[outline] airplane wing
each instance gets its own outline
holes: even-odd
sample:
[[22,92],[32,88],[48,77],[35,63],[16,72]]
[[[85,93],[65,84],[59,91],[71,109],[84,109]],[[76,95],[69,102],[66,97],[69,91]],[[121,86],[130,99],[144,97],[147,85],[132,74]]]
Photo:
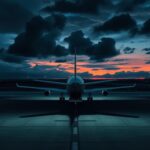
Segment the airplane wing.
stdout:
[[68,84],[65,83],[52,81],[40,80],[33,80],[36,82],[46,83],[53,84],[62,85],[66,86]]
[[101,91],[107,91],[121,89],[125,89],[132,88],[136,87],[136,84],[132,85],[126,86],[112,87],[108,88],[110,87],[106,88],[101,88],[89,89],[85,90],[85,93],[100,92]]
[[66,90],[56,88],[52,88],[40,87],[29,86],[25,86],[19,85],[17,82],[16,86],[19,88],[31,89],[35,90],[48,91],[54,92],[58,93],[56,92],[61,93],[66,93]]
[[104,83],[115,81],[118,81],[115,79],[113,80],[109,80],[99,81],[95,81],[84,83],[85,87],[87,85],[92,85]]

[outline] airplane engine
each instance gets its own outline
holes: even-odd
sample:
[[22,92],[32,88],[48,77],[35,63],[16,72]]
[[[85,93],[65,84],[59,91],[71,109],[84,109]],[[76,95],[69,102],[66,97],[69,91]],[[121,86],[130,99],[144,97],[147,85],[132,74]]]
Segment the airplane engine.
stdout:
[[44,94],[46,96],[48,96],[52,93],[49,91],[45,91]]
[[102,91],[101,95],[102,94],[104,96],[108,96],[109,94],[109,92],[107,91]]

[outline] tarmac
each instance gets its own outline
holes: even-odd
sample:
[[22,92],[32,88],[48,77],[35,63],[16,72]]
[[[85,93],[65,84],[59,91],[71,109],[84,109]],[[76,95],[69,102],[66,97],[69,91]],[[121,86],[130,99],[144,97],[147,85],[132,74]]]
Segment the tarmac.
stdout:
[[150,150],[150,92],[116,92],[112,93],[107,97],[96,95],[93,102],[87,102],[85,97],[83,97],[83,102],[75,104],[68,101],[62,102],[58,101],[58,96],[53,96],[46,97],[40,92],[14,92],[9,91],[5,92],[0,92],[0,150],[71,150]]

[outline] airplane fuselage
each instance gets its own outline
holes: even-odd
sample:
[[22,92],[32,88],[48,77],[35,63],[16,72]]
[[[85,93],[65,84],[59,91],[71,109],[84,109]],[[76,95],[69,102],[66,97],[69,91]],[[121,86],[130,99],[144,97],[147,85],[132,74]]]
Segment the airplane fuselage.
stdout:
[[81,100],[82,99],[82,95],[84,92],[84,80],[79,76],[73,76],[69,78],[67,82],[67,90],[70,100]]

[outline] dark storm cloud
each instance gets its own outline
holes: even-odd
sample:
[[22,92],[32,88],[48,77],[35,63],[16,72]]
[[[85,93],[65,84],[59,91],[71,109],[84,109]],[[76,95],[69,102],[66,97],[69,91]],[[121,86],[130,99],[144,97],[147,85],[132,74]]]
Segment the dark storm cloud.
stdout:
[[112,18],[103,23],[103,24],[95,26],[94,29],[95,32],[114,32],[125,31],[132,30],[138,27],[137,26],[137,25],[135,20],[128,14],[120,14],[122,15],[112,17]]
[[1,53],[0,54],[0,60],[11,63],[22,63],[26,60],[24,59],[26,58],[18,56],[6,53],[7,52],[3,52]]
[[120,11],[127,12],[132,11],[138,6],[143,4],[149,0],[121,0],[117,7],[118,7],[119,12]]
[[23,28],[25,23],[32,17],[32,12],[31,12],[23,7],[23,6],[14,1],[2,0],[0,2],[0,32],[3,33],[14,33],[22,31]]
[[10,46],[8,50],[9,53],[19,55],[28,57],[32,57],[54,55],[58,56],[61,55],[66,55],[66,52],[64,47],[57,45],[56,47],[56,43],[55,41],[56,39],[60,34],[65,25],[66,20],[64,16],[62,15],[54,14],[44,19],[40,16],[36,16],[34,17],[27,23],[25,32],[18,35],[15,40],[15,43]]
[[127,47],[123,49],[123,52],[126,54],[130,54],[134,53],[135,49],[136,48],[133,48]]
[[56,59],[55,62],[58,63],[63,63],[67,62],[67,59],[63,58],[58,58],[60,59]]
[[81,30],[79,31],[72,32],[70,36],[64,39],[64,41],[68,43],[69,45],[69,49],[72,55],[73,54],[74,54],[75,49],[77,50],[77,54],[81,54],[82,55],[87,53],[87,48],[91,47],[92,45],[92,43],[90,39],[89,38],[85,38],[83,33]]
[[146,20],[148,21],[145,21],[142,27],[141,32],[142,34],[146,34],[146,35],[150,34],[150,19]]
[[14,1],[18,3],[27,9],[33,12],[39,11],[40,8],[46,4],[51,3],[49,2],[54,0],[6,0],[9,1]]
[[150,61],[147,61],[146,64],[150,64]]
[[87,55],[88,53],[91,57],[91,59],[95,59],[99,61],[103,60],[101,61],[105,60],[104,59],[113,57],[119,55],[119,50],[118,52],[115,46],[116,43],[114,39],[110,38],[103,38],[100,40],[102,41],[97,44],[95,44],[90,48],[88,48]]
[[150,50],[150,48],[144,48],[143,51],[149,52]]
[[[0,69],[1,67],[0,72],[0,77],[4,76],[2,74],[3,72],[5,77],[6,76],[8,76],[6,75],[10,76],[10,74],[5,74],[12,71],[16,71],[18,67],[18,66],[4,61],[2,60],[0,60]],[[6,70],[6,68],[7,68],[7,69]]]
[[65,39],[66,43],[67,41],[69,45],[69,51],[72,53],[74,53],[75,48],[77,50],[77,54],[83,55],[87,55],[92,59],[100,60],[102,61],[103,59],[112,57],[118,55],[119,53],[116,49],[115,44],[115,40],[111,38],[102,38],[100,42],[96,44],[92,43],[90,39],[85,37],[82,31],[75,31],[77,32],[72,32],[70,36],[66,38]]
[[106,74],[102,76],[99,77],[110,78],[149,78],[150,77],[150,73],[148,72],[140,71],[142,72],[132,72],[128,71],[130,72],[118,72],[112,75],[110,74]]
[[146,54],[150,54],[150,48],[145,48],[142,50],[146,52]]
[[40,11],[38,10],[47,4],[49,4],[53,1],[56,1],[54,0],[4,0],[8,3],[16,3],[31,11],[32,12]]
[[5,49],[9,47],[9,45],[13,43],[14,40],[17,35],[17,34],[1,33],[0,34],[0,48],[5,48]]
[[100,42],[96,44],[92,43],[90,39],[85,37],[82,31],[80,31],[72,32],[70,36],[63,40],[69,44],[69,48],[67,49],[64,47],[60,45],[56,45],[56,38],[60,35],[60,31],[64,28],[66,20],[64,16],[60,15],[52,15],[52,16],[45,19],[39,16],[33,17],[31,21],[27,23],[25,32],[18,35],[15,40],[15,43],[10,46],[8,50],[8,53],[27,57],[46,57],[51,55],[58,56],[65,56],[69,54],[74,54],[74,50],[76,49],[77,50],[77,54],[82,55],[87,55],[92,59],[100,61],[104,61],[104,59],[109,58],[110,58],[119,54],[119,53],[116,49],[115,44],[115,40],[114,40],[110,38],[102,38]]
[[65,0],[56,0],[54,4],[44,8],[43,11],[46,12],[55,12],[72,13],[82,13],[93,14],[97,14],[99,11],[99,7],[102,6],[101,8],[105,6],[107,6],[111,5],[111,1],[109,0],[93,0],[95,1],[87,0],[71,0],[73,1]]

